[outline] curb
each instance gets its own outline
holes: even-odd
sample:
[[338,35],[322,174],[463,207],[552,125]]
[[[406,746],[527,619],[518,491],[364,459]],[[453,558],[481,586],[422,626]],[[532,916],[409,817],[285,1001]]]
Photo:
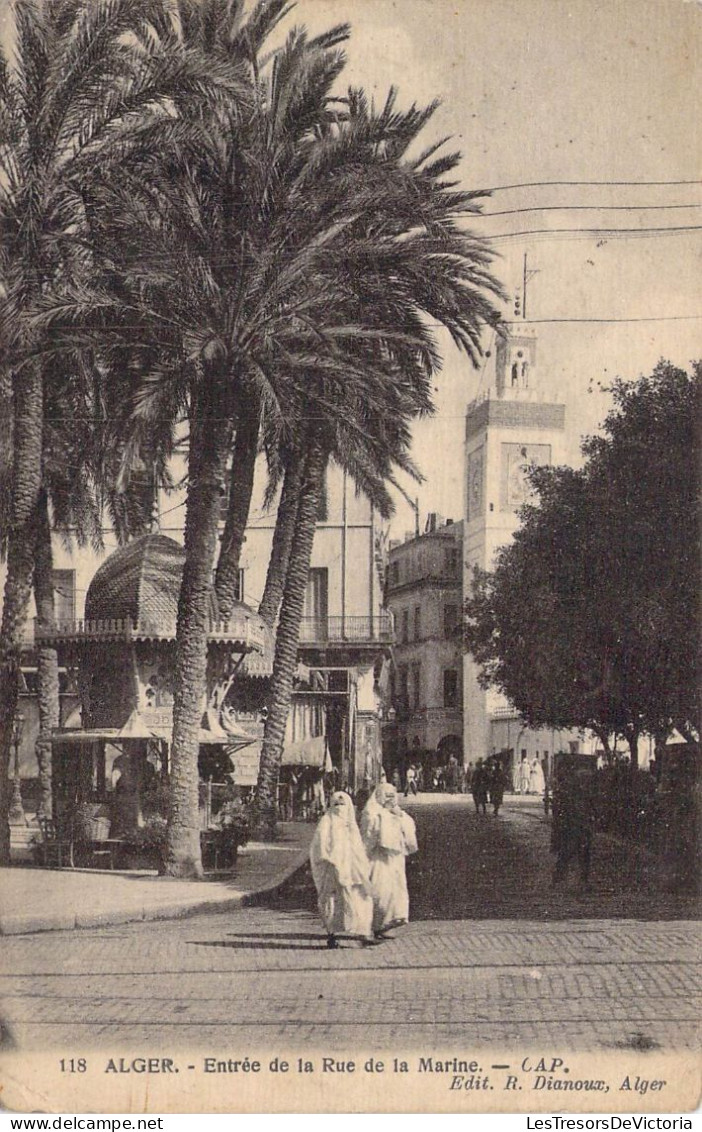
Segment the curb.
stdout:
[[183,919],[202,913],[217,913],[250,905],[278,888],[298,871],[308,860],[309,850],[305,849],[296,854],[295,858],[261,888],[234,892],[229,897],[215,898],[205,896],[195,903],[175,903],[100,912],[57,912],[46,916],[36,915],[16,915],[0,916],[0,936],[34,934],[43,932],[98,928],[115,924]]

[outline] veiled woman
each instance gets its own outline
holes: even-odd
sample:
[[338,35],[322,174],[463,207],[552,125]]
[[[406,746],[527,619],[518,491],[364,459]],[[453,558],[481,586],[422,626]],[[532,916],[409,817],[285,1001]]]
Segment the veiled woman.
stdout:
[[538,760],[535,756],[530,766],[529,793],[543,796],[545,789],[545,780],[543,770]]
[[521,760],[517,769],[515,787],[517,793],[522,794],[528,794],[530,790],[530,778],[531,768],[526,754],[523,754]]
[[376,939],[384,939],[391,928],[407,922],[409,917],[409,895],[407,886],[405,866],[406,857],[418,850],[414,820],[400,808],[395,787],[387,783],[381,783],[368,801],[361,818],[361,833],[370,864],[370,876],[373,898],[373,931]]
[[368,860],[358,828],[352,801],[348,794],[339,791],[332,794],[329,807],[318,823],[310,849],[311,870],[318,896],[318,908],[327,933],[327,947],[333,949],[339,947],[337,935],[343,933],[360,938],[363,944],[371,944],[375,942],[372,932],[373,905]]

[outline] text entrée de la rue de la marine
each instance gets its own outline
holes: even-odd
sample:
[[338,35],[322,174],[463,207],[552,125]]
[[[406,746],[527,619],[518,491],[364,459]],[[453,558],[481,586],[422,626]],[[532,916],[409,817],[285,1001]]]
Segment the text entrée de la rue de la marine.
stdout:
[[[512,1064],[506,1062],[487,1064],[472,1058],[438,1058],[431,1055],[358,1059],[336,1055],[253,1057],[210,1055],[188,1062],[169,1057],[112,1057],[103,1062],[102,1071],[107,1074],[148,1074],[175,1075],[181,1072],[231,1076],[269,1075],[273,1076],[318,1074],[340,1078],[352,1075],[422,1075],[440,1078],[448,1091],[479,1092],[491,1091],[602,1094],[618,1092],[640,1097],[650,1093],[664,1094],[668,1087],[666,1079],[631,1073],[600,1077],[576,1076],[563,1058],[551,1056],[524,1057]],[[87,1073],[92,1069],[85,1059],[81,1059]]]

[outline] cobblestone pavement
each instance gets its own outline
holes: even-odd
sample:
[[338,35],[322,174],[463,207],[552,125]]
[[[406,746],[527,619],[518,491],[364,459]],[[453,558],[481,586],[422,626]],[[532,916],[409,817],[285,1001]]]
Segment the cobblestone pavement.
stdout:
[[111,1047],[171,1050],[186,1047],[243,1054],[253,1048],[340,1049],[533,1047],[544,1042],[562,1049],[695,1049],[699,1007],[699,931],[687,908],[672,904],[662,920],[661,894],[646,884],[638,896],[638,915],[656,916],[654,922],[616,917],[617,900],[631,885],[602,849],[594,893],[581,901],[576,891],[552,897],[547,882],[547,829],[536,817],[514,807],[502,817],[477,819],[466,802],[422,804],[415,809],[423,852],[412,873],[413,921],[390,941],[367,951],[349,940],[336,952],[327,951],[306,885],[291,885],[268,907],[254,907],[187,920],[9,938],[5,941],[0,988],[2,1014],[12,1041],[21,1049]]

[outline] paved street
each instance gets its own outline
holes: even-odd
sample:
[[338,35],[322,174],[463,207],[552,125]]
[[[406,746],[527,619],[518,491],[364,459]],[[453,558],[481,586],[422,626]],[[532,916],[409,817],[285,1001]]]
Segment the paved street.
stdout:
[[575,885],[565,893],[551,892],[547,829],[535,804],[508,803],[503,817],[477,817],[469,800],[426,797],[412,809],[419,826],[421,852],[411,866],[412,922],[390,942],[365,951],[349,940],[338,952],[327,952],[308,886],[298,880],[267,905],[189,919],[15,937],[3,941],[2,1014],[14,1044],[19,1049],[110,1047],[235,1049],[340,1047],[344,1043],[369,1049],[554,1045],[561,1049],[689,1049],[695,1047],[699,1011],[698,930],[687,904],[658,890],[650,874],[631,892],[638,867],[615,847],[598,844],[593,867],[593,892],[581,898]]

